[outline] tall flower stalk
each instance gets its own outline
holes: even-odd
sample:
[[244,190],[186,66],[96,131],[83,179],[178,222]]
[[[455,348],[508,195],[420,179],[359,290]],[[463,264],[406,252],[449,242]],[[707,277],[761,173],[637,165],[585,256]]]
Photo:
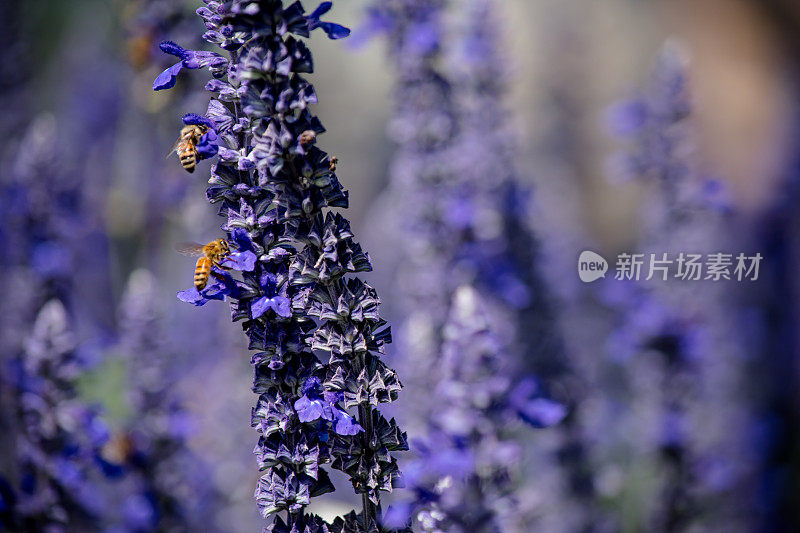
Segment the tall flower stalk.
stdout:
[[520,512],[520,487],[523,475],[520,468],[524,455],[520,432],[522,423],[538,428],[549,427],[561,421],[566,413],[563,405],[543,396],[543,389],[533,378],[515,379],[519,365],[504,355],[511,348],[509,341],[494,322],[493,308],[485,303],[484,297],[474,286],[464,285],[457,289],[443,335],[444,341],[439,362],[439,381],[432,394],[435,411],[429,420],[425,436],[414,442],[415,458],[405,467],[406,481],[412,494],[394,506],[387,517],[388,526],[402,527],[411,522],[423,532],[483,532],[522,531],[530,527]]
[[175,384],[179,376],[174,361],[176,357],[166,338],[163,313],[158,303],[158,283],[146,269],[132,272],[121,302],[119,312],[119,337],[112,349],[117,359],[108,359],[122,363],[127,380],[122,400],[127,416],[112,426],[111,437],[102,450],[101,465],[118,481],[114,491],[123,496],[119,505],[121,526],[132,531],[179,531],[198,528],[211,531],[219,497],[208,477],[209,468],[189,447],[188,437],[192,424],[191,415],[183,405]]
[[3,301],[3,351],[0,360],[0,386],[3,390],[4,434],[9,444],[5,449],[9,460],[1,471],[10,493],[2,496],[9,528],[62,529],[101,520],[105,512],[99,498],[101,473],[95,460],[108,435],[96,411],[78,397],[76,382],[91,362],[76,330],[74,290],[75,276],[69,271],[76,255],[76,240],[86,227],[87,211],[79,181],[57,148],[57,126],[52,116],[43,115],[34,120],[21,143],[28,149],[17,151],[14,161],[4,161],[9,171],[3,175],[0,191],[7,204],[15,207],[2,212],[3,237],[8,246],[3,252],[0,273],[13,290]]
[[[209,29],[203,37],[228,53],[186,51],[173,43],[162,43],[161,49],[181,60],[157,78],[155,90],[172,87],[180,70],[208,67],[214,77],[205,86],[213,95],[205,117],[189,115],[183,118],[208,128],[201,143],[220,155],[212,166],[208,200],[218,205],[227,239],[235,250],[213,273],[213,281],[200,292],[195,288],[179,293],[181,299],[197,305],[226,298],[230,299],[233,320],[241,322],[249,341],[255,373],[254,392],[259,395],[251,417],[260,437],[255,451],[262,474],[254,495],[262,515],[272,521],[266,531],[326,531],[329,526],[305,510],[312,498],[335,490],[323,465],[345,472],[362,499],[362,513],[352,513],[330,525],[336,531],[373,531],[381,515],[380,492],[392,490],[400,475],[393,452],[407,449],[405,435],[394,421],[385,419],[376,407],[395,400],[401,386],[395,373],[380,360],[386,343],[390,341],[389,328],[378,312],[379,300],[374,289],[351,274],[371,270],[369,258],[355,241],[347,219],[329,209],[347,207],[347,196],[335,174],[335,160],[315,145],[324,129],[308,107],[318,101],[312,85],[303,76],[313,71],[312,54],[300,38],[319,27],[335,40],[348,35],[350,30],[319,18],[333,6],[326,1],[308,15],[298,1],[289,5],[277,0],[217,2],[209,0],[198,11]],[[242,279],[235,279],[228,269],[240,272]]]
[[491,4],[483,1],[450,2],[467,16],[452,50],[444,39],[447,1],[388,0],[375,3],[369,15],[372,29],[386,33],[396,73],[396,117],[389,129],[400,145],[392,167],[391,193],[402,210],[395,214],[406,259],[414,268],[403,271],[405,298],[403,340],[399,353],[403,365],[417,370],[406,382],[416,390],[433,391],[433,399],[416,407],[414,431],[427,435],[419,441],[416,460],[405,470],[415,498],[401,502],[391,515],[393,526],[412,518],[425,531],[506,531],[520,518],[517,496],[521,479],[512,470],[522,457],[515,420],[541,427],[555,424],[565,416],[564,406],[543,397],[544,392],[536,380],[518,378],[535,365],[549,369],[554,362],[552,320],[542,305],[545,300],[532,264],[533,238],[521,222],[528,204],[514,173],[514,142],[503,105],[504,77],[502,62],[497,62]]
[[98,419],[98,412],[81,401],[76,391],[76,381],[87,365],[81,357],[66,309],[58,300],[52,300],[41,307],[23,355],[15,369],[13,386],[18,396],[16,443],[18,467],[18,484],[8,501],[3,502],[9,515],[4,524],[12,530],[65,531],[100,523],[106,512],[98,479],[100,471],[95,461],[108,437],[106,426]]
[[[661,280],[659,276],[637,288],[623,287],[615,296],[624,313],[622,323],[611,339],[612,356],[628,367],[631,389],[637,409],[631,422],[638,430],[640,451],[648,451],[644,458],[659,472],[646,527],[655,531],[682,531],[697,527],[713,530],[735,529],[747,520],[747,489],[751,460],[746,440],[732,437],[750,424],[748,411],[743,404],[743,356],[740,338],[732,326],[733,314],[726,304],[728,291],[724,281],[712,282],[704,272],[702,281]],[[644,251],[653,253],[658,260],[666,253],[680,264],[679,256],[717,253],[727,245],[721,224],[724,219],[718,183],[702,177],[692,156],[691,105],[686,60],[682,51],[675,43],[667,44],[656,59],[649,84],[641,94],[617,107],[613,116],[617,132],[630,141],[630,149],[622,154],[617,167],[625,176],[645,180],[651,187]]]
[[[452,2],[459,15],[452,48],[446,59],[451,67],[455,99],[458,105],[459,129],[456,148],[456,172],[452,182],[451,205],[458,206],[462,221],[459,227],[462,243],[455,262],[455,270],[470,273],[474,284],[507,325],[494,327],[514,340],[501,350],[517,361],[510,369],[533,373],[550,388],[560,391],[560,397],[569,407],[568,417],[556,430],[555,444],[529,446],[529,453],[541,456],[534,458],[532,468],[540,473],[552,463],[556,484],[551,476],[531,476],[525,480],[527,489],[554,501],[546,506],[558,509],[556,521],[566,530],[592,531],[601,528],[595,497],[595,489],[587,442],[581,420],[580,403],[586,393],[582,377],[577,375],[574,358],[565,345],[556,315],[553,291],[543,277],[544,258],[535,230],[538,220],[534,221],[533,198],[517,167],[520,156],[518,137],[512,115],[507,110],[507,90],[510,73],[502,52],[504,43],[498,2],[491,0],[458,0]],[[531,508],[519,512],[541,517],[548,512]]]
[[370,5],[366,32],[384,34],[388,43],[388,53],[396,78],[394,89],[395,110],[388,132],[398,146],[391,165],[388,197],[393,201],[382,226],[396,228],[395,242],[402,256],[390,278],[398,282],[392,284],[392,298],[401,320],[397,351],[403,355],[398,361],[410,391],[409,400],[404,406],[404,414],[412,432],[422,431],[433,407],[428,401],[420,401],[434,387],[438,377],[433,361],[438,360],[454,284],[447,269],[452,263],[458,244],[446,215],[449,188],[456,174],[451,157],[456,157],[454,140],[458,127],[451,83],[442,71],[443,18],[447,2],[443,0],[380,0]]

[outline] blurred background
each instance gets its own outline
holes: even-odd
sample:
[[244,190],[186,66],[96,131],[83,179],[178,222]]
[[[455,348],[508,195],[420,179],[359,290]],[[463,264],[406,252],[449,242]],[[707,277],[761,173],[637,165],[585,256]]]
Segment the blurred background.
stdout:
[[[87,369],[76,382],[73,397],[99,407],[109,438],[124,450],[102,445],[106,459],[125,450],[125,438],[146,442],[147,453],[180,459],[174,450],[187,448],[199,479],[183,478],[176,464],[164,466],[162,491],[185,494],[200,506],[199,485],[209,489],[207,512],[220,531],[254,531],[262,524],[251,496],[258,477],[252,453],[256,435],[249,426],[252,374],[243,334],[230,322],[227,306],[189,307],[174,294],[191,286],[194,262],[172,251],[176,242],[218,239],[220,220],[204,198],[209,162],[188,175],[175,157],[164,157],[179,134],[183,112],[205,112],[204,76],[193,70],[171,91],[152,92],[152,80],[172,62],[156,46],[165,38],[195,49],[203,30],[194,1],[93,1],[40,0],[4,3],[1,36],[0,85],[6,141],[0,149],[4,291],[2,337],[4,362],[32,353],[41,331],[68,327],[72,342],[57,353],[72,353]],[[585,434],[590,435],[613,418],[606,403],[620,402],[601,362],[620,313],[607,303],[600,287],[580,283],[574,266],[579,252],[589,248],[608,258],[641,248],[640,219],[647,216],[646,185],[609,176],[609,161],[621,145],[608,131],[608,108],[646,83],[653,61],[666,39],[675,38],[688,53],[693,104],[693,156],[702,172],[725,183],[726,216],[717,248],[765,255],[760,282],[726,286],[722,313],[748,335],[738,345],[747,377],[741,390],[752,426],[726,428],[731,438],[753,444],[748,466],[754,523],[725,531],[794,531],[798,524],[798,424],[796,303],[800,150],[797,67],[800,63],[800,3],[789,0],[497,0],[503,58],[509,73],[507,102],[518,176],[534,190],[532,224],[540,240],[543,275],[562,318],[561,328],[585,369]],[[349,215],[358,238],[371,255],[376,270],[368,276],[391,311],[394,278],[380,274],[394,261],[381,215],[388,201],[389,168],[397,147],[386,134],[393,112],[394,73],[380,38],[358,46],[314,34],[310,45],[315,54],[314,84],[321,101],[315,110],[328,130],[319,143],[339,160],[337,174],[350,193]],[[646,517],[649,469],[625,455],[633,427],[593,438],[597,503],[616,531],[655,531]],[[364,2],[338,1],[329,18],[356,30],[364,24]],[[6,422],[0,441],[4,477],[25,476],[13,464],[15,422]],[[333,494],[317,512],[330,518],[353,506],[344,489]],[[66,308],[68,326],[44,316],[42,306],[55,298]],[[544,519],[529,531],[586,530],[552,526]],[[1,397],[8,409],[14,389],[5,381]],[[147,513],[129,501],[129,519]],[[688,527],[671,531],[714,531],[705,526]],[[534,491],[533,501],[548,500]]]

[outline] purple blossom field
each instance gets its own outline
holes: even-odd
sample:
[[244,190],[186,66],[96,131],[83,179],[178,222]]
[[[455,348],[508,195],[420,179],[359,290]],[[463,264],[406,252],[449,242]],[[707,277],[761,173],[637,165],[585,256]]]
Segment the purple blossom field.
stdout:
[[0,150],[0,275],[0,532],[210,533],[778,533],[800,531],[800,6],[790,0],[86,0],[5,2],[0,24],[0,121],[8,135]]

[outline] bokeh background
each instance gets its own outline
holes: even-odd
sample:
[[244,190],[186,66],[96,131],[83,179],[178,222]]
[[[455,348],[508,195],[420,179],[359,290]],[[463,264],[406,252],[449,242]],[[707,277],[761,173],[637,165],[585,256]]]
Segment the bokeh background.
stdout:
[[[202,75],[183,76],[175,90],[153,93],[151,82],[171,61],[156,48],[159,40],[172,39],[188,47],[198,42],[202,24],[191,1],[42,0],[4,3],[0,73],[5,141],[0,149],[3,187],[33,182],[46,216],[15,219],[1,228],[6,253],[2,346],[9,349],[30,335],[31,322],[13,300],[37,289],[16,271],[27,266],[48,272],[47,292],[67,294],[77,339],[91,352],[92,370],[80,380],[80,397],[101,404],[111,428],[136,425],[138,413],[126,396],[137,357],[123,358],[117,339],[130,320],[122,310],[130,289],[151,291],[145,298],[157,319],[146,327],[170,355],[158,367],[169,376],[169,390],[187,409],[187,445],[205,466],[206,480],[225,496],[213,516],[217,527],[227,531],[252,531],[261,526],[251,495],[258,478],[251,452],[255,433],[249,428],[251,369],[243,339],[224,305],[193,309],[175,299],[175,293],[190,286],[194,262],[172,251],[177,242],[217,239],[220,220],[205,200],[207,161],[193,175],[182,171],[176,157],[163,157],[177,136],[183,111],[205,112]],[[759,458],[771,471],[752,481],[769,494],[774,522],[762,521],[763,531],[790,531],[796,523],[798,442],[796,294],[800,262],[796,256],[800,109],[797,70],[800,60],[800,3],[786,0],[498,0],[503,56],[510,72],[508,101],[518,175],[534,189],[535,219],[547,283],[560,307],[569,341],[600,358],[615,318],[593,286],[580,284],[574,268],[578,253],[589,247],[608,258],[637,248],[644,185],[612,179],[608,162],[620,145],[608,132],[608,108],[642,84],[661,45],[676,38],[689,53],[697,158],[704,171],[726,183],[733,215],[725,219],[726,237],[736,237],[736,251],[760,252],[767,256],[763,282],[734,288],[741,315],[756,330],[745,349],[758,378],[745,392],[756,412],[767,412],[770,438],[779,441]],[[390,164],[396,147],[386,134],[393,112],[393,73],[380,38],[356,45],[314,34],[315,72],[312,78],[321,100],[316,110],[328,131],[319,142],[339,159],[338,176],[350,193],[350,216],[355,231],[377,267],[367,278],[384,294],[392,294],[394,279],[380,274],[396,259],[387,245],[384,211],[395,200],[386,194]],[[618,487],[632,477],[624,470],[607,473],[598,483],[605,510],[618,518],[618,530],[646,531],[636,486]],[[65,250],[25,258],[13,253],[44,219],[67,244]],[[364,22],[364,3],[357,0],[338,1],[331,18],[357,30]],[[340,490],[318,512],[329,517],[347,511],[353,502]],[[7,192],[1,208],[7,220],[21,203]],[[604,397],[608,384],[592,377],[590,398]],[[71,202],[51,206],[53,190],[68,190]]]

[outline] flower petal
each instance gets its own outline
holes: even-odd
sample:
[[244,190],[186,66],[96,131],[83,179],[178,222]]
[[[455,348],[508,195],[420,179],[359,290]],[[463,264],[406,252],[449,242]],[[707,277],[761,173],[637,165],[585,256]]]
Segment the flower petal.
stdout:
[[253,302],[250,309],[251,311],[251,316],[254,320],[260,317],[268,310],[270,306],[270,298],[265,296],[260,298]]
[[272,307],[276,314],[280,316],[285,318],[289,318],[292,314],[291,309],[291,303],[289,299],[285,297],[281,296],[277,296],[272,299]]
[[247,251],[254,251],[253,242],[249,234],[246,229],[239,227],[235,227],[231,232],[231,239],[237,246],[239,253],[243,253]]
[[300,422],[310,422],[318,419],[323,416],[324,410],[323,402],[320,400],[312,400],[305,396],[303,396],[295,402],[294,407],[298,415]]
[[307,18],[313,19],[317,19],[329,11],[332,7],[333,3],[330,1],[325,1],[318,6]]
[[352,436],[364,431],[362,427],[357,423],[353,417],[341,410],[334,408],[333,431],[338,434]]
[[193,288],[186,290],[178,292],[177,295],[178,299],[184,302],[190,303],[196,306],[202,306],[211,300],[207,298],[203,297],[197,289],[194,286]]
[[202,135],[196,147],[200,159],[207,159],[216,155],[219,149],[218,145],[213,141],[216,141],[217,137],[213,130],[210,130]]
[[335,23],[327,22],[319,22],[318,27],[322,28],[329,38],[333,40],[344,38],[350,35],[351,31],[350,29],[341,25]]
[[544,398],[536,398],[529,401],[522,405],[518,406],[518,414],[523,420],[532,426],[538,428],[544,428],[554,426],[563,420],[567,413],[566,407],[562,404],[558,402]]
[[222,266],[236,270],[249,272],[254,270],[257,259],[257,257],[255,253],[249,250],[244,250],[246,251],[231,254],[222,262]]
[[194,113],[186,113],[182,118],[182,120],[185,125],[203,125],[207,127],[212,130],[216,130],[215,123],[210,119],[204,116]]
[[156,78],[153,84],[153,90],[156,91],[172,88],[176,84],[178,74],[183,67],[183,62],[179,62],[165,70]]
[[172,41],[163,41],[159,44],[159,48],[164,52],[168,54],[176,56],[182,59],[185,59],[187,55],[187,50],[179,45]]
[[227,294],[238,298],[238,289],[235,280],[226,272],[214,267],[212,274],[214,281],[208,285],[200,293],[208,299],[223,300]]

